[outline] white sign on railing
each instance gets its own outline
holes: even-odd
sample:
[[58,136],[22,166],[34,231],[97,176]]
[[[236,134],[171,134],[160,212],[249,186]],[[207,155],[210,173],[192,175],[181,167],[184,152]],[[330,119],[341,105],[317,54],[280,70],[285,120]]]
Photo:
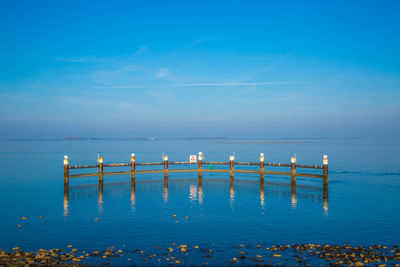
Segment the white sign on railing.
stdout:
[[197,162],[196,157],[196,155],[190,155],[190,163],[196,163]]

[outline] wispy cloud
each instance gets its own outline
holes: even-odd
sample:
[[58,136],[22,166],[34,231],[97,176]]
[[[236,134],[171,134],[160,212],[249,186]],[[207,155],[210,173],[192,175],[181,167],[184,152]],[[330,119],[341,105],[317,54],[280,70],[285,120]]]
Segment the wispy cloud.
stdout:
[[55,61],[73,63],[82,63],[103,62],[107,61],[124,60],[131,60],[140,55],[147,53],[149,50],[150,45],[148,44],[147,44],[140,47],[132,54],[124,57],[120,56],[107,57],[103,56],[84,56],[64,57],[59,57],[55,58]]
[[82,63],[97,62],[102,60],[105,58],[93,56],[83,56],[81,57],[58,57],[54,59],[57,61],[63,62],[78,63]]
[[164,68],[159,68],[156,73],[155,76],[155,77],[160,78],[165,78],[169,76],[170,75],[169,70],[168,68],[162,67]]
[[210,83],[174,83],[158,85],[153,85],[147,84],[137,85],[115,86],[98,86],[94,88],[117,88],[121,89],[150,87],[183,87],[208,86],[217,87],[222,86],[251,86],[253,91],[254,89],[255,91],[255,86],[268,85],[289,85],[302,84],[313,83],[313,81],[282,81],[268,82],[264,81],[266,82],[232,82]]

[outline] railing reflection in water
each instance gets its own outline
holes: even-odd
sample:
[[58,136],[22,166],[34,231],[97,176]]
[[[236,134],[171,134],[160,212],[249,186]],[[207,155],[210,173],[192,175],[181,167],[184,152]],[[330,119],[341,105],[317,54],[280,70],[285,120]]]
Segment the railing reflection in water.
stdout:
[[[199,176],[198,182],[197,186],[192,184],[189,188],[189,197],[193,200],[198,199],[199,204],[203,204],[204,200],[203,181],[203,177]],[[271,189],[275,186],[285,186],[286,184],[275,183],[271,182],[265,183],[264,174],[260,174],[259,189],[260,206],[264,208],[265,206],[265,188]],[[297,209],[297,198],[296,191],[297,187],[306,188],[310,188],[320,190],[319,186],[296,185],[296,176],[291,176],[290,191],[291,206],[293,209]],[[98,192],[98,209],[101,214],[103,212],[104,182],[104,178],[102,174],[99,175]],[[328,182],[328,176],[323,182],[322,194],[323,210],[324,214],[328,216],[328,197],[329,193]],[[69,211],[69,195],[70,191],[68,178],[64,182],[64,215],[68,217]],[[131,186],[130,203],[133,210],[136,204],[136,183],[135,174],[131,173]],[[235,181],[231,175],[229,183],[229,197],[231,208],[234,208],[235,194]],[[168,178],[164,177],[163,191],[162,195],[164,203],[168,203]],[[254,183],[254,181],[246,180],[240,180],[239,183]],[[213,179],[208,179],[205,181],[213,181]],[[155,182],[159,182],[157,179]]]

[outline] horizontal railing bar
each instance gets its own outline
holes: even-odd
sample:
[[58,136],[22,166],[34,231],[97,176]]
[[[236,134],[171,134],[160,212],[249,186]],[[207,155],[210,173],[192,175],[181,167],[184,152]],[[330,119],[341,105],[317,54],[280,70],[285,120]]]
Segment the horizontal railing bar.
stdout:
[[147,163],[135,163],[135,166],[142,166],[157,165],[162,165],[165,163],[161,162],[151,162]]
[[110,164],[103,164],[103,167],[116,167],[125,166],[129,166],[132,164],[128,163],[114,163]]
[[[69,169],[98,168],[99,164],[95,165],[77,165],[69,166]],[[131,163],[113,163],[109,164],[103,164],[103,167],[116,167],[131,166]],[[296,164],[296,168],[304,168],[319,169],[323,169],[323,166],[319,165],[304,165]],[[145,163],[135,163],[135,166],[145,166],[158,165],[162,165],[165,163],[163,162],[149,162],[147,163],[143,162]],[[291,165],[290,164],[278,163],[264,163],[264,166],[287,167],[291,167]],[[261,164],[258,162],[234,162],[234,165],[251,165],[258,166]],[[196,165],[199,163],[181,162],[168,162],[168,165]],[[219,165],[228,165],[231,163],[229,162],[203,162],[204,165],[210,164]]]
[[234,162],[234,165],[255,165],[260,166],[260,163],[250,162]]
[[296,173],[296,176],[308,177],[315,178],[324,178],[324,175],[320,175],[308,174]]
[[262,173],[266,174],[270,174],[285,175],[291,175],[291,172],[281,172],[269,171],[265,171]]
[[296,164],[296,168],[308,168],[319,169],[323,169],[323,166],[315,165],[300,165]]
[[[128,174],[139,173],[162,173],[166,171],[167,170],[161,169],[163,170],[147,170],[137,171],[137,170],[133,172],[129,171],[121,172],[103,172],[102,174],[98,173],[78,174],[70,175],[69,178],[75,178],[91,176],[110,175]],[[295,176],[309,177],[314,178],[324,178],[324,175],[307,174],[299,173],[295,173]],[[183,170],[175,169],[177,170],[172,169],[168,169],[167,172],[197,172],[200,170],[198,169],[187,169]],[[288,175],[292,175],[292,173],[290,172],[281,172],[267,171],[263,171],[264,174]],[[260,171],[258,170],[233,170],[233,172],[238,173],[260,173]],[[221,170],[215,169],[204,169],[201,171],[206,172],[230,172],[230,170],[228,169]]]
[[69,166],[69,169],[73,169],[88,168],[97,168],[100,166],[98,165],[76,165],[72,166]]
[[77,174],[69,175],[69,178],[77,178],[81,177],[94,176],[99,176],[99,173],[88,173],[86,174]]
[[290,164],[276,163],[264,163],[264,166],[270,166],[285,167],[291,167],[291,166]]
[[230,172],[230,170],[228,169],[221,170],[215,169],[209,170],[211,169],[204,169],[201,171],[206,172]]
[[260,173],[260,171],[258,170],[234,170],[234,172],[239,173]]
[[197,172],[200,170],[196,169],[188,169],[184,170],[176,169],[168,169],[168,172]]

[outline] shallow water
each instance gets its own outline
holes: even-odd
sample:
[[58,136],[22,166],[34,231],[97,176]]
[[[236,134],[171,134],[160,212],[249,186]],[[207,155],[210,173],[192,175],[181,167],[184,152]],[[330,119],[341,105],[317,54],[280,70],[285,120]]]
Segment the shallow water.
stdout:
[[[395,140],[348,139],[343,140],[321,139],[298,143],[224,143],[218,140],[128,141],[0,141],[0,248],[9,250],[18,245],[25,250],[64,248],[70,244],[81,250],[103,250],[111,246],[123,249],[151,250],[155,246],[170,247],[172,243],[194,245],[215,250],[217,254],[229,254],[232,247],[241,244],[270,246],[275,244],[320,243],[362,245],[383,244],[398,245],[400,238],[400,166],[399,162],[400,142]],[[68,197],[64,199],[63,172],[63,155],[68,154],[71,164],[96,164],[97,154],[102,154],[105,163],[129,162],[130,153],[135,152],[137,162],[161,161],[163,152],[168,155],[170,161],[188,161],[189,155],[204,152],[206,161],[228,161],[230,153],[235,152],[236,160],[258,162],[259,152],[264,152],[266,162],[289,163],[290,157],[296,152],[298,164],[322,164],[322,154],[329,154],[329,196],[324,202],[322,179],[297,177],[297,184],[294,192],[288,176],[266,175],[264,187],[260,189],[259,174],[235,174],[234,185],[230,184],[228,173],[204,173],[202,186],[199,186],[197,173],[169,173],[168,189],[164,188],[163,174],[136,174],[135,191],[131,190],[130,175],[104,176],[103,191],[99,192],[98,177],[70,178]],[[302,172],[321,174],[321,170],[301,169]],[[123,168],[105,168],[105,171],[129,170],[129,166]],[[194,255],[191,262],[203,262],[200,254],[197,260]],[[266,170],[287,170],[267,166]],[[216,260],[216,256],[206,260],[211,263]],[[83,171],[71,170],[71,174]]]

